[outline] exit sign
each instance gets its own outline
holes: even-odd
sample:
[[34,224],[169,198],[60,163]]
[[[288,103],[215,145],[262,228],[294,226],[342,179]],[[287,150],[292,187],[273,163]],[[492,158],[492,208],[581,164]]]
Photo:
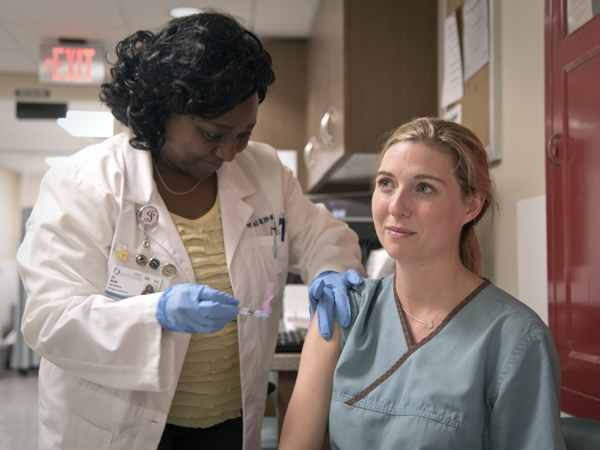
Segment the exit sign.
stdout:
[[105,71],[104,60],[104,55],[101,48],[88,46],[74,46],[62,45],[42,45],[40,51],[40,59],[38,65],[38,77],[40,84],[81,85],[94,86],[98,86],[104,82]]

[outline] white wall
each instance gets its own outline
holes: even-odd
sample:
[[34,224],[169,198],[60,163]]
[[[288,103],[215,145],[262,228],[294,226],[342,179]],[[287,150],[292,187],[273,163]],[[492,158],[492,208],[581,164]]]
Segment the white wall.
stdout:
[[20,196],[20,176],[17,174],[4,168],[0,164],[0,215],[2,218],[0,221],[0,257],[7,259],[14,259],[21,239],[21,232],[20,223],[21,219]]
[[547,258],[546,209],[546,195],[537,196],[517,202],[517,224],[518,258],[519,298],[534,310],[547,325],[548,323],[548,281]]
[[[499,116],[496,143],[500,146],[501,162],[492,168],[501,207],[492,224],[490,220],[484,220],[477,229],[484,254],[484,272],[495,284],[527,304],[543,317],[548,315],[540,304],[539,294],[534,301],[519,296],[520,292],[542,292],[538,275],[535,287],[529,279],[519,280],[519,265],[530,264],[547,265],[545,254],[537,254],[528,259],[526,255],[519,260],[517,224],[517,204],[525,200],[537,198],[545,194],[544,89],[544,0],[492,0],[496,3],[489,8],[495,31],[493,46],[495,51],[494,62],[500,68],[496,72],[495,88],[500,90],[494,113]],[[445,0],[438,0],[439,12],[443,17]],[[537,224],[545,222],[545,217],[535,217]],[[545,234],[545,228],[531,231]],[[439,20],[438,28],[443,30],[443,21]]]
[[[493,170],[498,192],[501,197],[501,211],[494,226],[493,282],[516,297],[519,293],[517,235],[517,202],[545,194],[544,87],[544,0],[496,0],[500,3],[501,75],[501,124],[502,162]],[[526,303],[528,299],[520,299]]]
[[20,224],[21,220],[20,193],[19,185],[20,179],[19,175],[0,166],[0,280],[0,339],[12,328],[12,307],[16,304],[18,292],[18,278],[15,258],[17,249],[21,239],[21,231]]

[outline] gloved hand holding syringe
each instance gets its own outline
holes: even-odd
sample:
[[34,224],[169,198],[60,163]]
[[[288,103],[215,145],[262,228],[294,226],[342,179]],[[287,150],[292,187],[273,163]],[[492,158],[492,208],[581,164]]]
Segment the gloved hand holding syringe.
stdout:
[[157,306],[155,315],[162,328],[173,331],[187,333],[213,333],[220,330],[238,315],[247,315],[266,319],[272,311],[270,304],[273,294],[274,283],[268,283],[267,288],[267,300],[263,302],[263,310],[255,310],[244,307],[240,308],[238,299],[221,291],[212,289],[208,286],[192,283],[173,286],[161,294]]

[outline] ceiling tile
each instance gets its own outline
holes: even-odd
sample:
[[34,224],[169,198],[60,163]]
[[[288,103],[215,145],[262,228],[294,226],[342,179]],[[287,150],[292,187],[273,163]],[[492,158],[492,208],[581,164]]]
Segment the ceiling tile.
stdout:
[[195,2],[191,2],[184,0],[156,0],[152,1],[144,0],[120,0],[120,4],[126,20],[130,26],[136,30],[141,29],[157,29],[173,18],[168,14],[172,8],[184,6],[196,6],[199,8],[213,8],[240,17],[246,22],[251,20],[252,6],[255,0],[223,0],[208,2],[202,2],[201,5]]
[[2,72],[7,73],[29,73],[37,71],[37,62],[31,59],[29,55],[22,52],[13,52],[0,50],[0,59],[2,62]]
[[88,26],[76,24],[66,24],[60,25],[54,24],[38,25],[30,24],[24,25],[10,24],[5,26],[6,30],[11,34],[19,46],[33,47],[38,48],[41,43],[56,43],[59,38],[78,39],[85,39],[89,41],[116,40],[122,35],[124,37],[127,33],[127,28],[114,26],[112,27]]
[[10,33],[6,29],[1,23],[0,26],[0,50],[17,51],[20,49]]
[[123,21],[117,0],[13,0],[8,2],[4,1],[0,23],[9,23],[48,25],[74,24],[104,26],[126,25]]
[[309,35],[320,0],[257,0],[255,26],[255,30],[258,35],[266,37],[286,37],[305,38]]

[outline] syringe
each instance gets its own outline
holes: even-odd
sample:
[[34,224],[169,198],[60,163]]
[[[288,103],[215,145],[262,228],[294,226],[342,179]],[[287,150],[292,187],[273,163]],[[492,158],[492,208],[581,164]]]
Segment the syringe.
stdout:
[[249,308],[241,307],[243,308],[239,308],[239,315],[242,315],[256,317],[264,318],[265,319],[269,317],[269,313],[266,312],[262,310],[254,310]]
[[255,310],[245,307],[239,308],[239,315],[243,315],[247,316],[258,317],[266,319],[272,311],[270,303],[273,297],[273,293],[274,283],[270,282],[267,286],[267,300],[263,304],[263,310]]

